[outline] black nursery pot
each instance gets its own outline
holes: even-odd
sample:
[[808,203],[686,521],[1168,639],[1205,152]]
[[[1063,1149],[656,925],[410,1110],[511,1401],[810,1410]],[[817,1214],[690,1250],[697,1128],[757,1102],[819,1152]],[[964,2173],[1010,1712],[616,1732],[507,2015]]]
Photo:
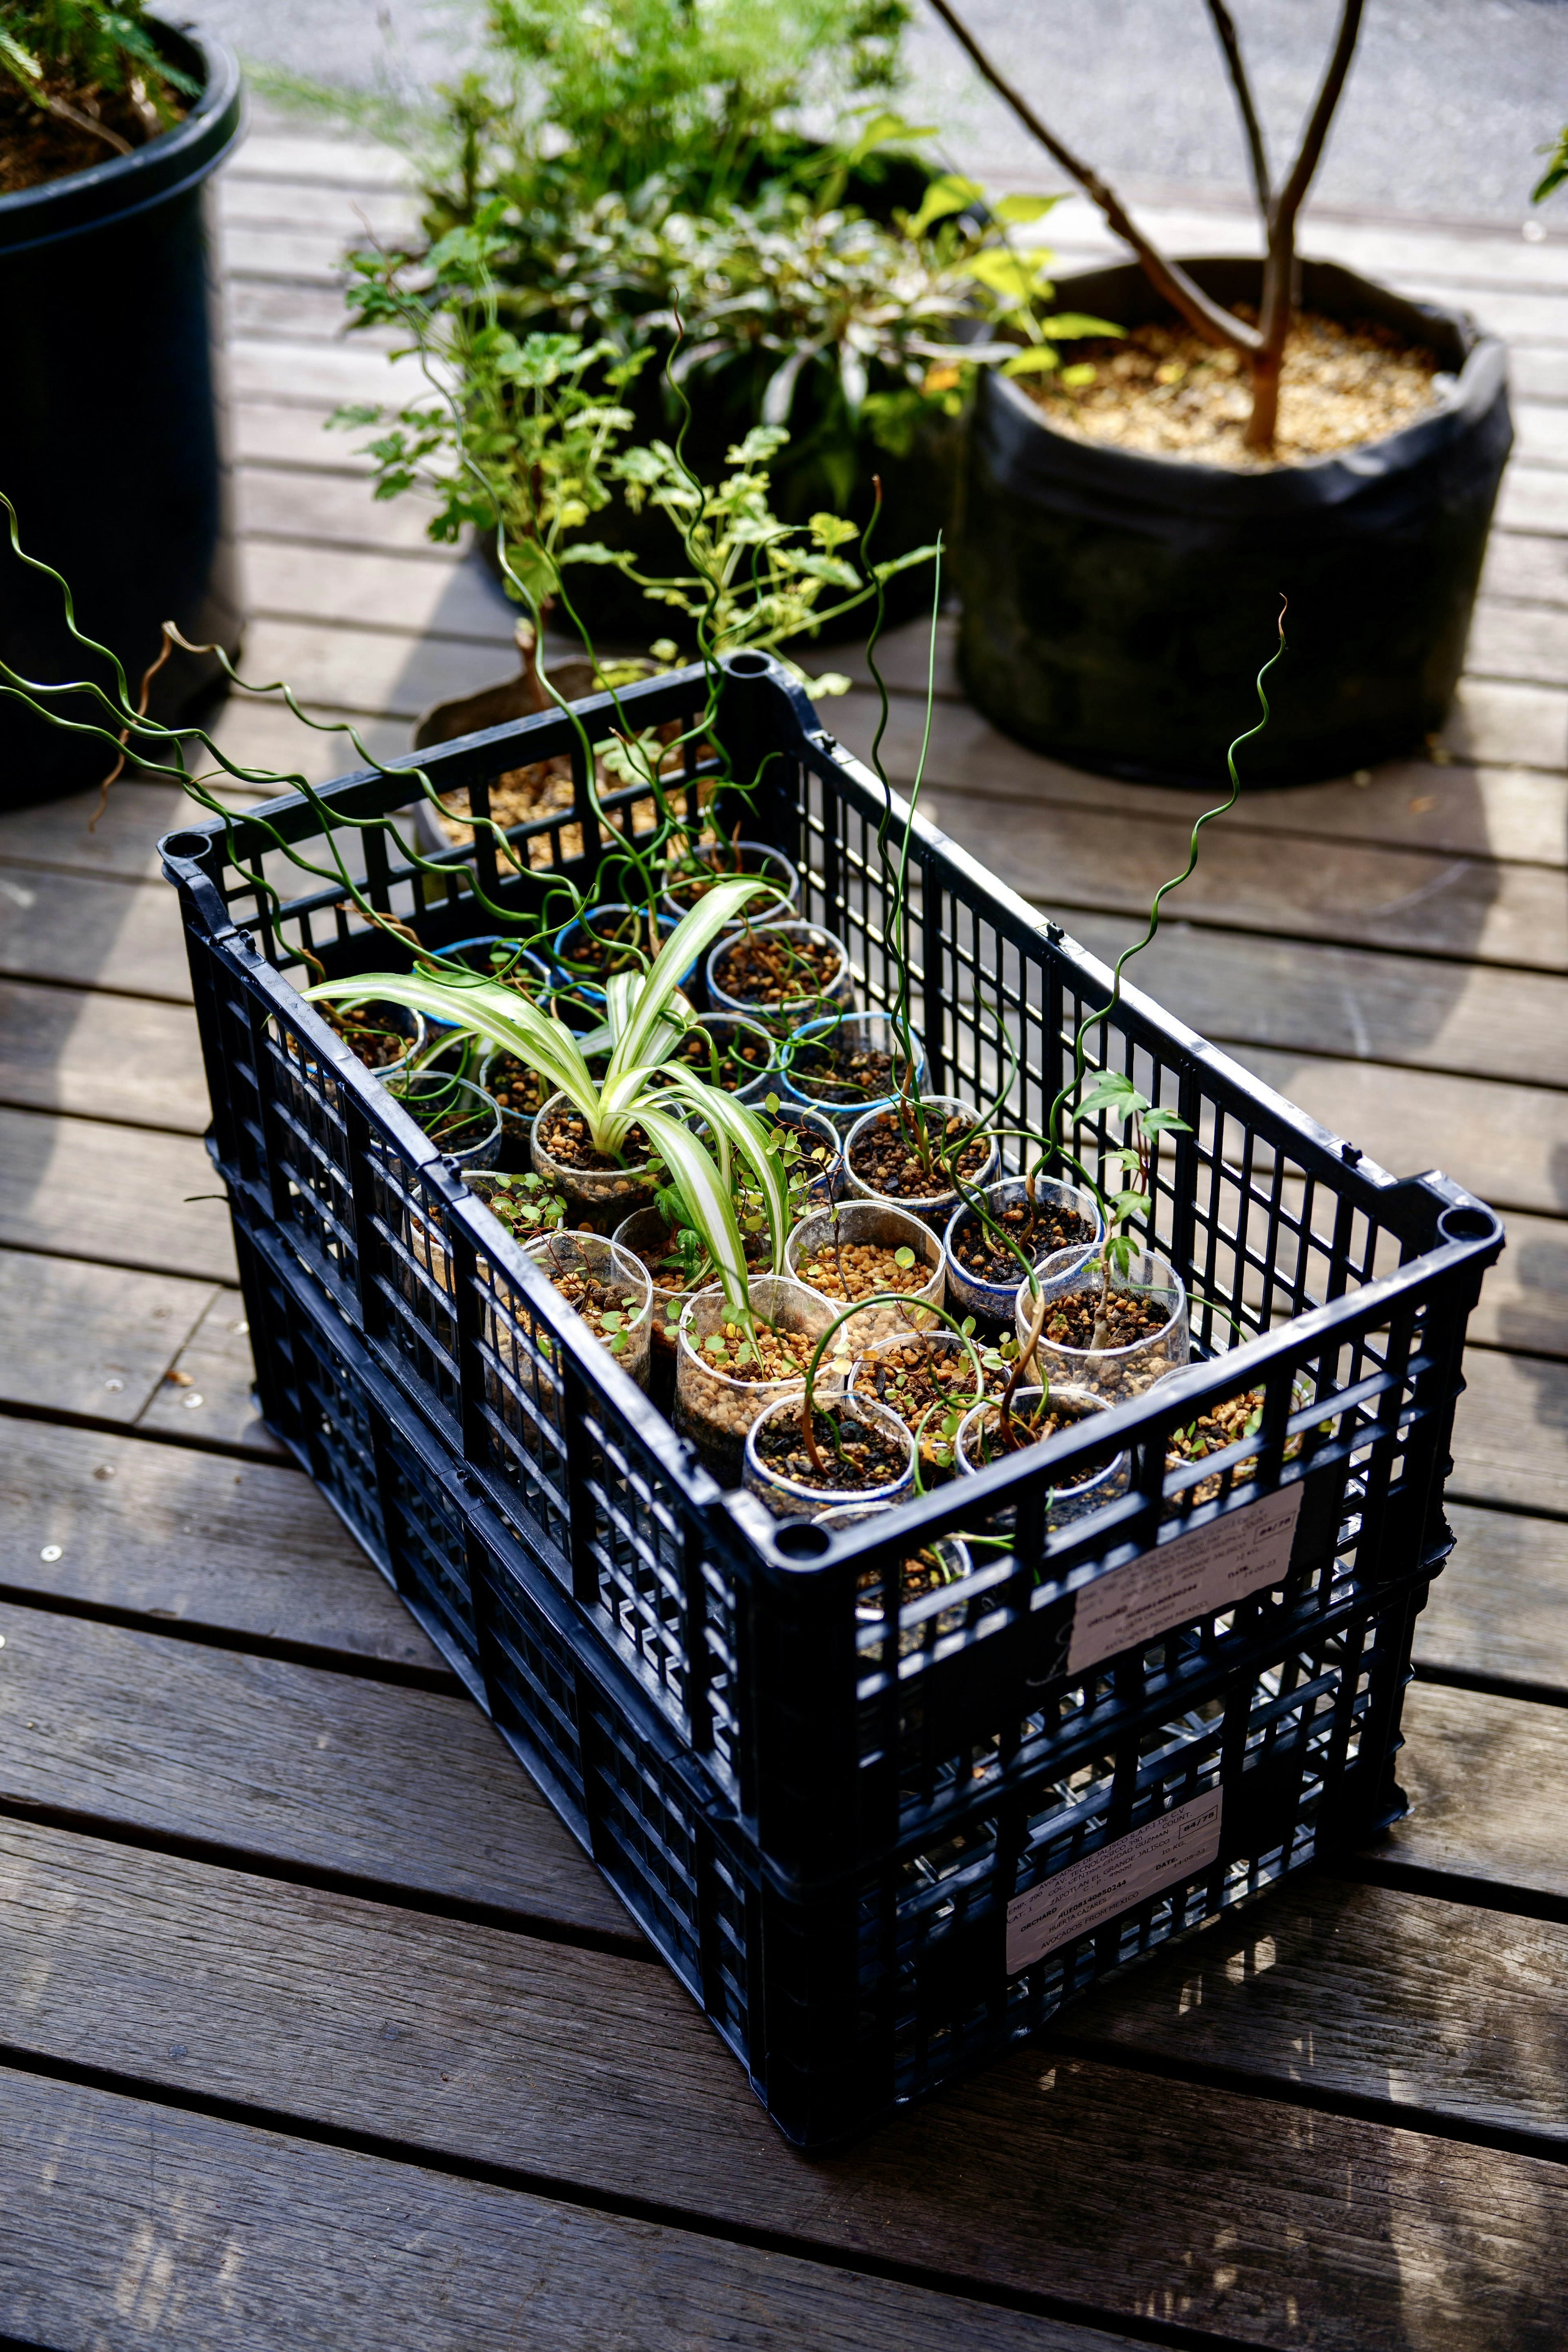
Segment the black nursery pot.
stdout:
[[[1440,405],[1400,431],[1327,457],[1252,472],[1147,456],[1069,436],[1010,381],[987,373],[977,394],[966,469],[961,664],[971,698],[1002,729],[1037,748],[1100,772],[1178,785],[1223,781],[1226,745],[1258,717],[1250,679],[1273,648],[1279,596],[1289,597],[1288,654],[1268,682],[1271,723],[1242,755],[1247,783],[1310,782],[1404,751],[1442,724],[1459,675],[1493,505],[1512,438],[1504,348],[1463,315],[1409,302],[1332,264],[1301,264],[1301,306],[1344,320],[1374,320],[1432,350],[1454,383]],[[1132,327],[1174,318],[1135,264],[1058,280],[1061,303]],[[1258,299],[1261,267],[1256,260],[1197,259],[1184,265],[1205,290],[1227,306]]]
[[[241,84],[234,57],[212,37],[154,25],[161,47],[203,88],[184,121],[130,154],[0,198],[0,318],[5,319],[5,362],[0,369],[0,486],[16,505],[23,547],[61,571],[74,593],[79,627],[119,654],[135,695],[142,673],[159,651],[161,622],[171,617],[192,641],[237,649],[240,628],[218,371],[220,331],[216,242],[206,197],[211,174],[242,136]],[[113,674],[69,639],[58,588],[19,562],[0,528],[0,656],[26,678],[52,682],[91,676],[109,688]],[[0,805],[15,805],[97,782],[113,761],[101,741],[53,730],[9,696],[0,696]],[[150,711],[165,721],[184,718],[221,676],[216,658],[174,655],[153,682]],[[61,708],[74,719],[99,717],[79,696]]]

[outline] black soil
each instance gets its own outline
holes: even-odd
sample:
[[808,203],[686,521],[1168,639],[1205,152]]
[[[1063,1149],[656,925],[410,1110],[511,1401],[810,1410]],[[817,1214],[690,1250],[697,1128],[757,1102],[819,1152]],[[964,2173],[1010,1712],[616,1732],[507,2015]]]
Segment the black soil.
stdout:
[[[906,1131],[902,1108],[880,1112],[850,1146],[849,1163],[854,1174],[878,1193],[894,1199],[923,1200],[940,1198],[955,1191],[951,1169],[964,1181],[977,1178],[991,1154],[988,1140],[981,1136],[948,1161],[922,1159],[913,1119],[907,1122],[912,1132]],[[974,1122],[963,1114],[928,1112],[926,1121],[929,1145],[932,1154],[970,1130]]]
[[[1001,1227],[1031,1265],[1058,1250],[1093,1240],[1093,1227],[1081,1214],[1060,1204],[1041,1202],[1031,1212],[1024,1202],[991,1210],[993,1223]],[[973,1279],[999,1286],[1017,1284],[1023,1271],[1014,1251],[986,1230],[972,1210],[959,1220],[951,1246],[954,1256]]]
[[814,1463],[805,1442],[802,1414],[794,1411],[774,1415],[757,1437],[757,1454],[768,1469],[793,1482],[820,1491],[861,1493],[884,1488],[902,1475],[908,1457],[889,1433],[854,1417],[853,1411],[841,1413],[816,1409],[812,1413],[812,1430],[821,1466]]
[[535,1133],[543,1150],[561,1165],[580,1173],[614,1173],[642,1167],[654,1157],[654,1148],[640,1127],[633,1126],[623,1139],[621,1156],[616,1158],[597,1151],[592,1144],[586,1121],[577,1112],[565,1108],[553,1112],[547,1125],[536,1124]]
[[[42,89],[116,134],[118,143],[47,112],[7,74],[0,79],[0,194],[11,194],[110,162],[126,147],[138,150],[159,128],[145,122],[127,93],[75,86],[57,74],[47,74]],[[184,107],[176,100],[172,105],[174,121],[184,114]]]
[[724,947],[713,966],[717,982],[726,995],[739,1003],[776,1005],[821,1002],[841,976],[842,960],[838,950],[826,940],[754,933],[742,935]]
[[908,1065],[887,1050],[858,1045],[841,1038],[820,1042],[812,1041],[796,1048],[790,1059],[790,1077],[799,1092],[816,1101],[844,1107],[882,1100],[900,1091]]

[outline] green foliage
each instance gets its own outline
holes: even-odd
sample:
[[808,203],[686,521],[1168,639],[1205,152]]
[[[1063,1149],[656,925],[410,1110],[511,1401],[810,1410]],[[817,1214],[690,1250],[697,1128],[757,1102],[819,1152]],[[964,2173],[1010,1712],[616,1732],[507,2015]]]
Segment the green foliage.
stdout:
[[793,124],[803,108],[840,105],[846,93],[889,89],[900,79],[899,44],[910,9],[900,0],[492,0],[486,68],[449,91],[454,184],[445,194],[458,214],[481,183],[503,188],[518,202],[535,206],[568,183],[590,204],[608,189],[638,187],[656,175],[668,183],[674,199],[710,204],[737,192],[752,172],[798,159],[804,145]]
[[1554,147],[1539,151],[1548,156],[1547,166],[1531,193],[1531,203],[1540,204],[1552,194],[1568,177],[1568,125],[1559,134]]
[[[162,55],[141,0],[118,0],[111,6],[101,0],[5,0],[0,14],[0,88],[7,82],[44,110],[55,112],[82,127],[82,110],[107,98],[126,100],[145,137],[169,127],[178,117],[177,99],[195,97],[199,87]],[[84,127],[94,127],[90,112]]]

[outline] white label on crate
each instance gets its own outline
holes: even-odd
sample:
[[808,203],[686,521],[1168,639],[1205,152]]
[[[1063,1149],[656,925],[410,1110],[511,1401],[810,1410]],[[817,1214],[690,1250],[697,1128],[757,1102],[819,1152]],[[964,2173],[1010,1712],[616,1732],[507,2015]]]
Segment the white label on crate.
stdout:
[[1006,1916],[1006,1972],[1011,1976],[1076,1937],[1090,1933],[1121,1912],[1167,1886],[1207,1867],[1218,1856],[1223,1792],[1215,1790],[1187,1801],[1077,1864],[1071,1864],[1008,1902]]
[[1226,1609],[1249,1594],[1281,1580],[1288,1570],[1304,1487],[1299,1481],[1135,1559],[1080,1589],[1076,1594],[1067,1671],[1083,1673],[1108,1657],[1152,1639],[1184,1622]]

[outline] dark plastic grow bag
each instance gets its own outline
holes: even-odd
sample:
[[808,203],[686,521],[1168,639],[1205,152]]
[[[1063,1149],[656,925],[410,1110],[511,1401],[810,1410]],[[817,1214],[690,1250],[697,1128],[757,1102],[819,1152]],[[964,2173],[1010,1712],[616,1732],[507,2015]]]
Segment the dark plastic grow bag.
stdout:
[[[342,971],[384,965],[389,945],[326,887],[267,908],[237,866],[261,849],[263,818],[297,843],[319,830],[309,803],[293,794],[234,821],[196,824],[163,842],[164,870],[179,888],[214,1114],[211,1153],[228,1189],[263,1412],[489,1714],[743,2064],[775,2124],[800,2146],[826,2146],[1026,2035],[1100,1977],[1404,1810],[1393,1771],[1414,1617],[1450,1545],[1441,1498],[1467,1317],[1503,1237],[1496,1217],[1437,1174],[1396,1182],[1134,992],[1094,1032],[1094,1052],[1189,1123],[1157,1141],[1152,1230],[1198,1295],[1197,1347],[1220,1350],[1235,1316],[1253,1336],[1065,1437],[838,1535],[781,1526],[715,1481],[292,984],[306,953]],[[1013,1106],[1037,1127],[1059,1085],[1074,1023],[1109,1000],[1106,970],[922,821],[912,828],[910,960],[934,1088],[978,1092],[991,1031],[975,1001],[1001,1003],[1019,1052]],[[776,664],[746,655],[730,664],[717,723],[740,773],[764,776],[747,824],[807,871],[806,913],[847,940],[864,996],[885,1003],[890,982],[877,782],[834,743]],[[436,943],[474,932],[474,885],[521,908],[538,900],[539,872],[500,877],[488,837],[414,874],[404,780],[364,772],[325,790],[374,900]],[[584,828],[574,875],[586,881],[602,842],[570,722],[555,714],[467,738],[426,756],[437,789],[465,788],[482,816],[491,779],[527,761],[566,753],[577,761],[577,805],[513,832],[563,865],[563,828]],[[1261,1423],[1201,1494],[1164,1470],[1168,1436],[1212,1402],[1257,1388]],[[1120,1500],[1047,1538],[1047,1495],[1110,1437],[1131,1449],[1136,1475]],[[897,1565],[916,1542],[1009,1527],[965,1580],[899,1608]],[[632,688],[622,705],[639,729],[701,713],[700,672]],[[596,740],[617,722],[607,696],[577,706]],[[866,1613],[865,1576],[881,1580],[884,1615]],[[704,762],[689,750],[683,788],[702,791]]]
[[[1251,472],[1123,450],[1058,430],[1019,385],[989,373],[979,386],[970,440],[962,540],[962,669],[972,698],[995,723],[1031,745],[1097,772],[1167,782],[1213,784],[1234,731],[1235,684],[1272,652],[1280,595],[1289,598],[1288,656],[1270,681],[1271,724],[1247,754],[1249,784],[1310,782],[1410,750],[1442,724],[1458,678],[1493,506],[1512,437],[1504,347],[1462,315],[1404,300],[1332,264],[1301,265],[1302,306],[1349,320],[1372,320],[1433,349],[1452,384],[1433,412],[1387,437],[1326,457]],[[1057,295],[1066,306],[1133,326],[1173,317],[1136,265],[1063,278]],[[1184,264],[1205,289],[1228,306],[1258,299],[1258,262],[1208,259]]]
[[[242,136],[241,81],[233,56],[212,36],[157,27],[171,58],[203,86],[185,120],[131,154],[0,198],[0,304],[7,341],[0,379],[0,485],[16,507],[23,546],[70,580],[81,629],[114,649],[135,682],[159,650],[161,622],[172,617],[193,642],[237,649],[240,628],[219,363],[221,344],[216,238],[207,194],[211,175]],[[69,639],[58,591],[19,563],[0,528],[0,656],[23,677],[50,682],[100,675],[100,667]],[[113,761],[102,743],[47,727],[10,695],[0,695],[0,804],[14,804],[96,782]],[[214,685],[216,660],[175,654],[153,685],[153,715],[177,719]],[[79,697],[64,710],[74,720],[98,717]]]

